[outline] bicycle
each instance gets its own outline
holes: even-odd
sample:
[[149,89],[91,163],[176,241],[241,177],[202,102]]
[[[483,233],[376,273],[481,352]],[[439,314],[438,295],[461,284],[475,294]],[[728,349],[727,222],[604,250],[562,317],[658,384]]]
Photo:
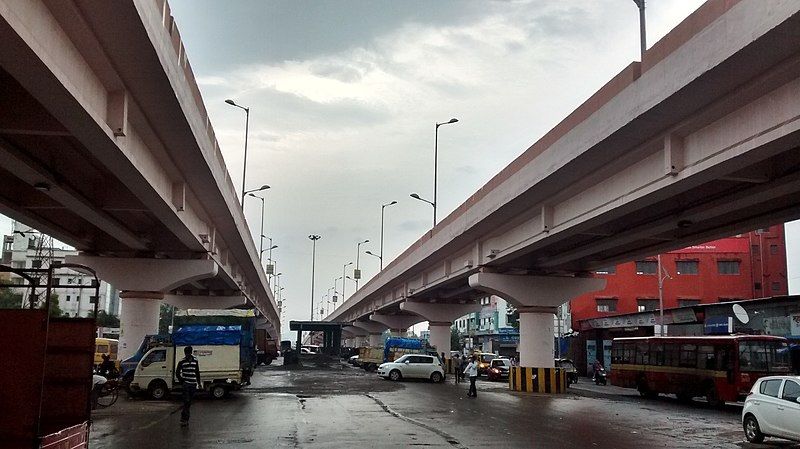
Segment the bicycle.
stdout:
[[117,400],[119,395],[119,379],[111,379],[104,383],[97,397],[96,401],[96,405],[101,408],[105,408],[110,406],[114,404]]

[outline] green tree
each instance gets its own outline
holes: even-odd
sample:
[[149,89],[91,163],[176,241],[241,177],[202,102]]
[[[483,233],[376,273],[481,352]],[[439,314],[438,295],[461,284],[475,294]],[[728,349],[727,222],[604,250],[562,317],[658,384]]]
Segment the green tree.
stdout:
[[2,287],[0,290],[0,309],[17,309],[21,308],[22,302],[22,295],[17,293],[12,292],[8,287]]
[[451,326],[451,337],[450,335],[451,342],[451,350],[456,351],[461,351],[462,347],[462,339],[463,335],[455,326]]
[[56,318],[64,316],[64,313],[60,307],[59,302],[59,298],[57,294],[51,292],[50,300],[49,315]]
[[159,334],[167,334],[169,331],[169,326],[173,323],[174,307],[170,305],[162,303],[160,306],[159,323]]
[[[105,313],[107,312],[103,310],[99,310],[97,314],[96,321],[97,326],[101,327],[116,328],[120,327],[120,323],[119,319],[116,315]],[[88,316],[93,317],[95,312],[91,311]]]

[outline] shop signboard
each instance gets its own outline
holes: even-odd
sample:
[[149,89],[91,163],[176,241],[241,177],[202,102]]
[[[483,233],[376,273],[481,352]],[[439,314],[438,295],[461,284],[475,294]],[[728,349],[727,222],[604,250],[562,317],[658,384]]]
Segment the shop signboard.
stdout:
[[790,315],[790,332],[792,336],[800,336],[800,314],[792,314],[794,315]]
[[704,326],[704,334],[709,335],[721,335],[730,334],[733,329],[733,318],[725,316],[707,317]]

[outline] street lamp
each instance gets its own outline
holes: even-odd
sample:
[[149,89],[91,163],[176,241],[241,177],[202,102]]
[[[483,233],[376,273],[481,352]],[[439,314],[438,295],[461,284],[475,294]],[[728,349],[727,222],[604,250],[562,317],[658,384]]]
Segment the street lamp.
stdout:
[[261,200],[261,219],[260,236],[261,236],[259,244],[259,257],[261,257],[262,250],[263,246],[264,218],[265,214],[265,197],[256,195],[253,193],[271,188],[267,185],[263,185],[261,188],[257,189],[247,192],[245,192],[247,196],[250,196]]
[[246,173],[247,153],[248,142],[249,126],[249,113],[250,109],[248,107],[244,107],[237,104],[231,99],[226,99],[225,103],[241,109],[245,111],[246,115],[246,128],[245,133],[244,156],[243,168],[242,189],[242,194],[241,207],[243,211],[244,205]]
[[342,290],[342,299],[343,303],[346,297],[345,293],[346,287],[346,277],[347,279],[346,272],[346,267],[350,265],[354,265],[352,261],[343,265],[343,275],[342,277],[343,281]]
[[362,244],[369,243],[369,239],[367,239],[357,244],[357,252],[356,267],[354,273],[354,278],[356,286],[355,285],[356,292],[358,289],[358,282],[361,277],[359,261],[360,259],[360,247]]
[[382,267],[382,257],[379,255],[375,254],[368,250],[364,252],[366,253],[365,254],[373,256],[379,259]]
[[307,237],[312,241],[312,268],[311,291],[311,319],[313,322],[314,316],[314,292],[315,270],[315,252],[316,244],[317,240],[321,239],[320,235],[312,234]]
[[435,228],[436,220],[436,206],[435,202],[430,201],[421,197],[416,193],[414,193],[410,194],[410,197],[429,204],[433,207],[434,211],[434,226]]
[[336,277],[334,281],[334,285],[333,298],[335,302],[336,298],[336,294],[338,293],[336,289],[336,286],[339,279],[342,279],[344,285],[344,277]]
[[644,54],[646,50],[646,32],[645,9],[645,0],[633,0],[637,6],[639,10],[640,32],[640,60],[644,61],[643,60]]
[[382,205],[381,214],[381,221],[380,244],[380,270],[382,271],[383,267],[383,263],[384,231],[384,212],[386,207],[391,206],[397,204],[397,201],[392,201],[389,203]]
[[437,180],[438,174],[438,131],[439,127],[443,125],[452,124],[458,122],[458,119],[452,117],[449,121],[435,124],[435,146],[434,169],[434,196],[432,204],[434,208],[433,218],[434,228],[437,222],[436,217],[437,196],[438,188]]

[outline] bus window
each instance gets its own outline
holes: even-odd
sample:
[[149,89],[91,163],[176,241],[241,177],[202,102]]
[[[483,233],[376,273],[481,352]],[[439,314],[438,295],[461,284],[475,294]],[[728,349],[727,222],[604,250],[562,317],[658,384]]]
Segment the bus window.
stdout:
[[664,343],[653,343],[650,347],[650,357],[649,364],[654,365],[660,366],[664,365]]
[[685,344],[681,345],[679,365],[680,367],[697,368],[697,349],[696,345],[692,344]]
[[751,340],[752,341],[743,341],[739,343],[739,371],[784,372],[789,372],[788,350],[786,348],[789,346],[784,342]]
[[709,345],[705,345],[697,347],[697,367],[701,369],[712,370],[717,370],[717,359],[715,351],[713,346]]
[[664,355],[665,359],[664,364],[666,366],[679,366],[679,359],[680,349],[678,344],[672,343],[667,343],[664,347]]
[[645,339],[644,341],[640,341],[635,344],[636,355],[635,364],[640,365],[648,365],[648,343]]
[[635,347],[633,342],[625,342],[623,346],[623,350],[622,361],[623,364],[630,364],[634,362]]

